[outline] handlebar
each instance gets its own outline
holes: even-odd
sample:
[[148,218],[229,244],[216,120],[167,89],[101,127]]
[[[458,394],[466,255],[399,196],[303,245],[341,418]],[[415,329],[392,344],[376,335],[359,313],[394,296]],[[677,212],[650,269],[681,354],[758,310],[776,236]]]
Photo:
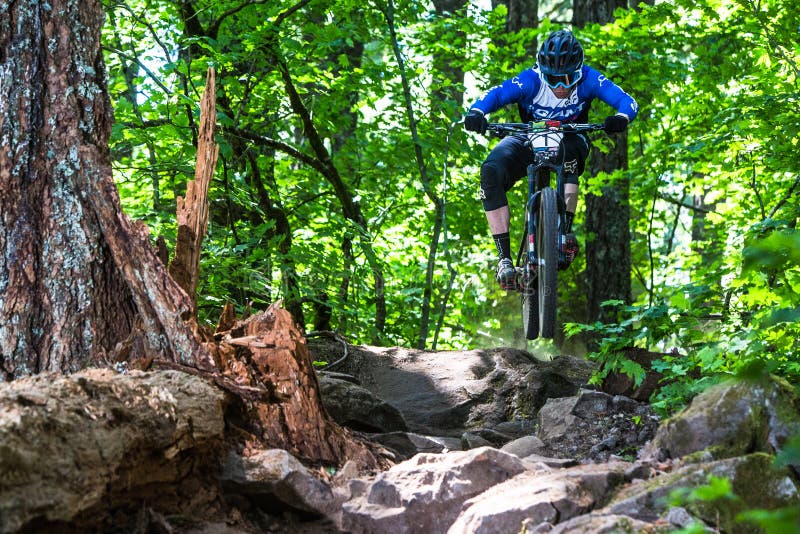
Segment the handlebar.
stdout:
[[562,123],[561,121],[549,120],[548,121],[524,123],[488,123],[487,128],[487,134],[500,137],[511,134],[527,134],[541,132],[580,133],[584,132],[604,130],[604,124],[598,123],[585,124],[569,123]]

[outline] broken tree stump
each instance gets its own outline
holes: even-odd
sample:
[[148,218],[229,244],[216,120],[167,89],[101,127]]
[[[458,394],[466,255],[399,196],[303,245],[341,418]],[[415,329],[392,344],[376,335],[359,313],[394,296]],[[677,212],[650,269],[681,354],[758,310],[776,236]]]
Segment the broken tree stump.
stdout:
[[341,465],[348,459],[356,461],[362,468],[375,468],[379,464],[369,447],[332,420],[325,410],[320,399],[319,386],[307,344],[288,311],[274,304],[265,312],[255,315],[239,323],[227,333],[222,334],[217,359],[224,375],[236,384],[260,389],[263,397],[246,402],[243,407],[245,418],[251,424],[246,430],[253,434],[253,446],[285,449],[298,458],[317,465]]
[[208,191],[218,157],[219,147],[214,142],[214,135],[216,120],[215,71],[210,67],[207,72],[206,87],[202,97],[195,172],[195,179],[188,182],[185,197],[177,197],[177,216],[178,228],[175,252],[168,271],[191,299],[194,314],[196,314],[196,295],[199,277],[199,268],[203,237],[206,233],[209,211]]

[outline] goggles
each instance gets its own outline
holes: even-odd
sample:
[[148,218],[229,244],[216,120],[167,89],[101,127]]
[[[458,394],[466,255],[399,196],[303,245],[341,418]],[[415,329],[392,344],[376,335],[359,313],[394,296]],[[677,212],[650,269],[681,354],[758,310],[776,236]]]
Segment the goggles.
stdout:
[[570,74],[562,75],[555,75],[547,74],[543,77],[548,86],[554,89],[561,87],[570,88],[577,84],[582,77],[582,70],[580,69]]

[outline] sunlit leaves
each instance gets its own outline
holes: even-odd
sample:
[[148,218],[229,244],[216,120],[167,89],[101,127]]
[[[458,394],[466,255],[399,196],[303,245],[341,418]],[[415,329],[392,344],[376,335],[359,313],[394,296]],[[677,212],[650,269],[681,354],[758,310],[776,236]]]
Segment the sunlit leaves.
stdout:
[[[615,24],[578,30],[590,65],[603,65],[606,75],[634,95],[642,109],[629,130],[630,206],[636,301],[630,308],[616,305],[617,323],[567,327],[569,332],[591,331],[603,340],[598,354],[638,380],[642,371],[613,354],[629,346],[664,352],[658,370],[677,381],[664,388],[659,406],[670,409],[695,392],[703,374],[733,374],[757,361],[788,377],[800,377],[798,235],[800,148],[798,9],[784,0],[734,2],[679,0],[617,13]],[[241,128],[310,153],[302,123],[291,110],[275,54],[284,60],[332,159],[361,205],[380,263],[386,267],[387,343],[412,344],[415,338],[434,213],[420,181],[396,63],[381,14],[374,4],[335,0],[319,11],[303,10],[276,25],[276,18],[294,3],[192,2],[130,0],[109,5],[104,40],[115,119],[111,141],[115,174],[126,211],[172,242],[175,200],[193,174],[198,103],[208,64],[217,67],[220,126]],[[461,12],[439,17],[423,2],[396,3],[399,39],[410,82],[419,139],[434,190],[447,198],[447,236],[440,236],[440,256],[434,268],[434,305],[441,301],[450,275],[443,254],[446,247],[457,273],[441,335],[448,346],[513,344],[520,320],[517,297],[497,290],[491,280],[491,246],[477,193],[480,165],[492,142],[450,126],[480,92],[534,64],[526,49],[557,25],[545,18],[538,29],[507,35],[505,6],[486,12],[471,3]],[[356,230],[346,219],[331,187],[314,169],[287,154],[227,133],[219,136],[221,163],[212,186],[212,214],[203,254],[201,306],[207,320],[212,323],[221,303],[232,300],[241,311],[250,300],[260,304],[285,297],[284,270],[288,262],[295,267],[307,309],[321,291],[329,295],[343,333],[360,342],[370,338],[375,288]],[[290,251],[281,253],[283,240],[262,194],[287,215],[293,241]],[[567,283],[580,278],[581,259],[565,277],[560,303],[581,303],[581,290]],[[466,71],[463,87],[432,67],[441,59]],[[598,192],[619,175],[582,178],[582,192]],[[466,91],[465,101],[431,105],[433,92]],[[515,215],[523,203],[520,187],[508,192]],[[342,244],[352,238],[352,264],[345,261]],[[597,102],[591,120],[601,119],[608,106]],[[198,9],[188,21],[180,11],[190,3]],[[603,151],[612,140],[599,135],[594,146]],[[516,120],[516,110],[509,109],[494,118]],[[216,33],[203,35],[191,28],[194,22]],[[233,7],[244,7],[221,21],[216,20]]]

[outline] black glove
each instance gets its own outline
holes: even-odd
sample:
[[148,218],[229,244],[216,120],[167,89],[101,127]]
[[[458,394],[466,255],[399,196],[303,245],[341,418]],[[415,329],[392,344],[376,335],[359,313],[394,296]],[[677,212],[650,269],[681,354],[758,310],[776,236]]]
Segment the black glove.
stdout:
[[604,125],[604,130],[608,133],[617,133],[625,131],[627,128],[628,123],[628,119],[621,115],[616,115],[612,116],[608,116],[605,120]]
[[464,119],[464,125],[466,130],[485,134],[487,130],[488,122],[486,118],[482,112],[472,108]]

